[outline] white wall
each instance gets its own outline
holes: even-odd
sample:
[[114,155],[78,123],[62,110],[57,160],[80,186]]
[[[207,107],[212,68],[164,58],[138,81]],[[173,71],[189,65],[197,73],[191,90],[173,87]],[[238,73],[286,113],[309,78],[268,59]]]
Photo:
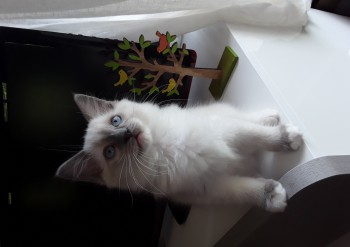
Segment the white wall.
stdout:
[[44,12],[59,11],[79,9],[91,8],[123,1],[124,0],[0,0],[0,13],[3,14],[30,12]]

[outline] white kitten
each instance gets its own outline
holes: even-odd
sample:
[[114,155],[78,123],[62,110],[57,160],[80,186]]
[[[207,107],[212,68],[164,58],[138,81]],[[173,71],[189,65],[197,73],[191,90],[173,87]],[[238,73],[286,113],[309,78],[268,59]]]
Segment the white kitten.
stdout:
[[253,168],[254,153],[259,150],[277,151],[298,149],[302,141],[301,135],[296,127],[281,124],[278,113],[272,110],[251,114],[238,111],[229,104],[217,103],[193,107],[181,108],[175,105],[161,107],[150,103],[138,103],[127,100],[107,101],[84,95],[75,95],[75,100],[88,122],[83,150],[60,166],[56,175],[67,179],[88,181],[104,185],[111,188],[119,188],[132,191],[148,191],[157,196],[164,196],[177,202],[188,204],[249,203],[273,212],[283,211],[286,206],[286,192],[280,183],[274,180],[258,177]]

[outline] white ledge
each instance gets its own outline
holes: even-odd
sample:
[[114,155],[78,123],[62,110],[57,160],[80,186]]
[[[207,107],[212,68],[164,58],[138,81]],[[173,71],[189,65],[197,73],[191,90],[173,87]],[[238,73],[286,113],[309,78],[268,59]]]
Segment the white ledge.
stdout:
[[[268,153],[262,157],[261,168],[263,175],[277,179],[298,165],[320,157],[332,155],[350,155],[350,126],[350,19],[345,17],[311,9],[309,13],[310,22],[303,30],[283,29],[265,29],[248,26],[243,26],[221,23],[184,35],[183,40],[187,47],[197,52],[197,60],[196,67],[216,68],[225,46],[230,46],[239,55],[239,61],[232,75],[224,93],[222,100],[248,110],[258,110],[264,108],[272,108],[280,110],[282,122],[290,122],[299,127],[303,133],[305,142],[301,149],[297,152],[272,154]],[[205,208],[193,207],[185,225],[178,226],[174,221],[166,237],[167,246],[198,246],[207,247],[212,246],[233,226],[248,209],[243,207],[219,207]],[[196,102],[212,100],[209,90],[210,79],[193,78],[190,99]]]

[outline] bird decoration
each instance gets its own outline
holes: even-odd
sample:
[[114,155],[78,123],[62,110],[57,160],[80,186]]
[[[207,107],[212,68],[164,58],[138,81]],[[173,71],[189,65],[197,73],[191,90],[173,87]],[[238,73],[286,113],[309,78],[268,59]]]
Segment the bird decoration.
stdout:
[[172,78],[170,78],[169,81],[168,87],[166,89],[162,90],[162,93],[168,93],[170,92],[174,89],[176,85],[176,81]]
[[128,79],[128,76],[126,72],[122,69],[121,69],[118,71],[119,77],[118,83],[117,81],[114,85],[115,86],[119,86],[120,84],[120,86],[124,84]]
[[162,52],[168,47],[169,43],[165,34],[163,34],[158,31],[157,30],[156,34],[159,38],[159,44],[157,48],[158,53],[161,53]]

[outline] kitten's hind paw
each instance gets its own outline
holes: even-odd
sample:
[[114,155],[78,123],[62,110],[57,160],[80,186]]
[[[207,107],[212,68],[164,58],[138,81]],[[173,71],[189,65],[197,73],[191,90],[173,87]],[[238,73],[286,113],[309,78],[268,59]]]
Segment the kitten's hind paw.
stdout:
[[282,185],[278,182],[273,180],[269,180],[265,187],[265,208],[267,211],[274,212],[283,212],[285,209],[287,205],[287,195],[285,190]]
[[279,125],[280,121],[280,117],[278,111],[273,109],[265,109],[259,114],[261,114],[259,118],[259,123],[260,121],[263,125],[270,126],[275,126]]
[[284,127],[286,128],[287,140],[287,149],[292,150],[298,150],[302,143],[302,135],[298,128],[291,124],[288,124]]

